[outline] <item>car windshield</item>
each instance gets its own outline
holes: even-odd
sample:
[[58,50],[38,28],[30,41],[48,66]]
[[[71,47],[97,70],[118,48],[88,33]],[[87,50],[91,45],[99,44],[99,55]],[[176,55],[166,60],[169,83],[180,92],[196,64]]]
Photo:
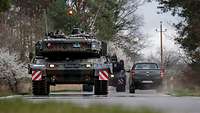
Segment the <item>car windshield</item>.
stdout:
[[135,65],[135,69],[158,69],[158,68],[157,64],[151,63],[140,63],[142,64],[137,64]]

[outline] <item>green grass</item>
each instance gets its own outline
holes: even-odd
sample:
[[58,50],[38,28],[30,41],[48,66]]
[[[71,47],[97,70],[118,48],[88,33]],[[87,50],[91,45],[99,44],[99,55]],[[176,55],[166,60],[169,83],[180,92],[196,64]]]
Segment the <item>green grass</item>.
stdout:
[[172,91],[168,94],[175,96],[200,96],[200,90],[196,90],[186,89],[176,89]]
[[0,97],[8,96],[13,95],[30,95],[32,93],[30,92],[24,92],[20,93],[22,92],[16,93],[14,93],[10,91],[0,91]]
[[53,101],[47,102],[33,102],[27,101],[20,99],[3,99],[5,100],[0,100],[0,113],[160,113],[162,112],[145,107],[133,108],[127,109],[129,108],[124,108],[120,106],[96,105],[92,105],[88,107],[81,107],[77,105],[68,103],[54,102]]

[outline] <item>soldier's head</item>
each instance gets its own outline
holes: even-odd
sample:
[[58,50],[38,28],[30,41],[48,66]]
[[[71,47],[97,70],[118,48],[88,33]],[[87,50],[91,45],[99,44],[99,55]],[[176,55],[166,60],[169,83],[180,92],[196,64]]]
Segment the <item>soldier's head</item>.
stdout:
[[120,66],[121,64],[124,68],[124,60],[120,60],[119,64],[120,62]]
[[82,31],[78,28],[73,28],[72,33],[73,34],[80,34],[81,32]]

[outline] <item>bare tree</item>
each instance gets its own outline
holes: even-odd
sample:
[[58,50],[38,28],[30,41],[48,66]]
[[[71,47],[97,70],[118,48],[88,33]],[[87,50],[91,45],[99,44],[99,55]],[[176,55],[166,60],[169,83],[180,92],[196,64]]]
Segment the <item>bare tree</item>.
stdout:
[[124,0],[120,0],[122,6],[121,6],[118,20],[116,22],[116,26],[118,26],[117,31],[117,32],[113,38],[113,43],[114,41],[115,45],[123,49],[126,54],[133,60],[131,61],[136,61],[140,56],[140,52],[145,46],[144,33],[143,35],[140,31],[140,28],[143,24],[142,17],[139,17],[135,12],[137,11],[138,7],[144,4],[144,1],[142,0],[138,0],[128,1],[124,2]]
[[32,51],[33,51],[33,46],[36,41],[42,37],[45,31],[44,30],[43,13],[44,11],[52,1],[50,0],[41,1],[21,0],[14,0],[12,3],[11,8],[7,11],[1,14],[0,17],[1,18],[0,23],[0,31],[1,47],[7,48],[10,54],[11,53],[15,51],[19,52],[19,59],[23,61],[27,61],[28,53]]
[[[178,52],[174,50],[170,50],[164,49],[164,67],[167,69],[173,68],[175,66],[180,63],[182,63],[182,59],[179,57],[181,57],[181,53]],[[152,54],[148,56],[147,60],[151,62],[155,62],[159,64],[160,64],[160,52],[159,50],[154,54]]]

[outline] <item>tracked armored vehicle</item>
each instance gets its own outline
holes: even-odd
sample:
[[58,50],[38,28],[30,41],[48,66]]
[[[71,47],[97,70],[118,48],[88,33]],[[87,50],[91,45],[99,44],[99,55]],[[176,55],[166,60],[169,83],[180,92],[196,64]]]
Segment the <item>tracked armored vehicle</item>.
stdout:
[[64,35],[60,33],[50,33],[46,35],[44,39],[38,41],[35,46],[35,56],[32,62],[29,66],[29,72],[32,76],[32,91],[33,95],[47,95],[51,92],[49,89],[50,85],[63,84],[83,84],[83,91],[92,91],[94,85],[94,95],[105,95],[109,92],[107,90],[108,86],[108,82],[111,72],[112,74],[112,68],[111,70],[112,65],[107,57],[107,46],[104,42],[97,40],[94,36],[87,34],[79,32],[78,29],[74,29],[71,35]]

